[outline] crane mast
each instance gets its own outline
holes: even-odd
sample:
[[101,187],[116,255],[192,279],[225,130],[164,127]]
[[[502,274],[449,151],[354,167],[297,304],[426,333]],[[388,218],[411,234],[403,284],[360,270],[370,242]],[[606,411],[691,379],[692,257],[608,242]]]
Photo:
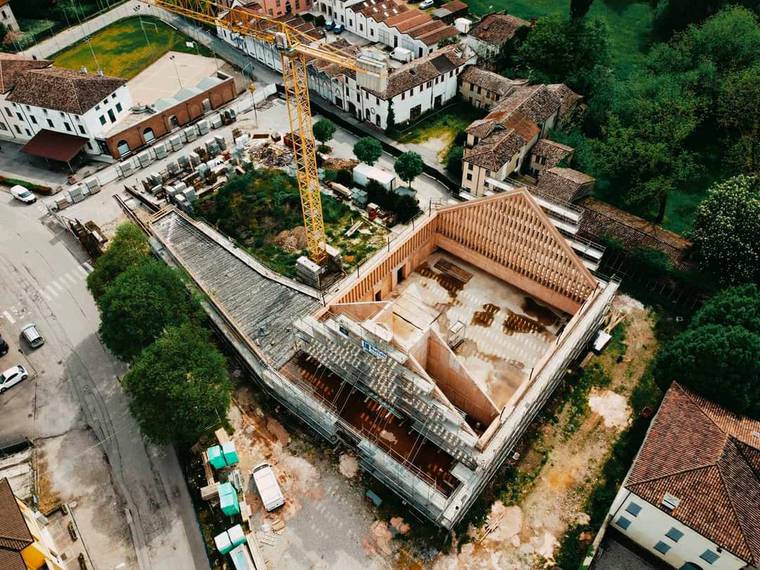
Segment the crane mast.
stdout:
[[[363,71],[353,57],[327,45],[311,46],[312,38],[283,22],[236,8],[230,8],[205,0],[150,0],[149,3],[166,10],[201,22],[223,27],[230,31],[275,45],[280,54],[286,103],[292,135],[296,175],[301,201],[309,257],[321,266],[326,261],[327,255],[325,247],[326,242],[316,155],[316,147],[312,126],[309,93],[307,63],[312,58],[326,60],[355,71]],[[224,19],[218,16],[225,12]]]

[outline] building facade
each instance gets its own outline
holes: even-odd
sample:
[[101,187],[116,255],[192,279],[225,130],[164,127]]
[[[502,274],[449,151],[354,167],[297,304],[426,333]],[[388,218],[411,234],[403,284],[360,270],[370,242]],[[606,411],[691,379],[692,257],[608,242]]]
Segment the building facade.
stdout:
[[609,515],[612,527],[672,567],[681,569],[712,568],[723,570],[757,568],[760,563],[760,481],[760,422],[735,415],[674,383],[667,392],[636,459],[611,507]]
[[10,0],[0,0],[0,21],[5,27],[9,31],[19,32],[20,28],[11,7]]

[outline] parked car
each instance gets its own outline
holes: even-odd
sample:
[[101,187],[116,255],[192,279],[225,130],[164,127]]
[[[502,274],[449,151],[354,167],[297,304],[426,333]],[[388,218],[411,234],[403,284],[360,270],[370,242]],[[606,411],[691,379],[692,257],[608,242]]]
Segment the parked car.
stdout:
[[0,374],[0,394],[11,387],[28,378],[28,373],[22,365],[17,365]]
[[285,499],[271,465],[267,463],[262,463],[253,468],[252,474],[256,487],[266,511],[271,511],[281,506],[285,503]]
[[335,23],[331,20],[327,20],[324,26],[325,29],[329,31],[334,29],[335,25]]
[[1,357],[7,354],[9,350],[9,346],[7,342],[1,337],[0,338],[0,357]]
[[423,0],[420,4],[420,9],[426,9],[431,7],[435,4],[434,0]]
[[23,186],[19,185],[14,185],[10,190],[12,196],[16,199],[20,201],[28,204],[35,203],[37,199],[35,195]]
[[45,339],[41,335],[38,330],[35,323],[31,323],[22,328],[21,332],[24,339],[30,346],[32,348],[37,348],[41,346],[45,343]]
[[338,24],[334,26],[333,32],[336,34],[341,34],[344,30],[345,28],[343,24]]

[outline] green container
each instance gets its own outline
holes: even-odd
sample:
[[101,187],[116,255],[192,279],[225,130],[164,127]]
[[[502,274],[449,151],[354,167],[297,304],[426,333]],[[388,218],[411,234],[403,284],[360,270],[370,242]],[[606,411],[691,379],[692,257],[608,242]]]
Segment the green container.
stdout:
[[225,442],[221,447],[222,453],[227,466],[231,466],[239,462],[239,459],[236,451],[234,442]]
[[240,509],[236,492],[233,486],[229,483],[222,483],[219,488],[220,507],[224,513],[229,516],[233,516],[240,513]]
[[207,454],[209,462],[213,468],[218,470],[226,467],[224,456],[222,450],[220,446],[216,445],[211,447],[207,449]]

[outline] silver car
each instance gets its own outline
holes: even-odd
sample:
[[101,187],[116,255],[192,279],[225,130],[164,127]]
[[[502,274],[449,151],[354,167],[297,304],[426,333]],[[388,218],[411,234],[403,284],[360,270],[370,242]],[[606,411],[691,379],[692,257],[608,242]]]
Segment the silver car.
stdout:
[[35,349],[41,346],[45,343],[45,339],[42,337],[34,323],[32,323],[23,327],[21,333],[24,339],[29,345],[30,347]]

